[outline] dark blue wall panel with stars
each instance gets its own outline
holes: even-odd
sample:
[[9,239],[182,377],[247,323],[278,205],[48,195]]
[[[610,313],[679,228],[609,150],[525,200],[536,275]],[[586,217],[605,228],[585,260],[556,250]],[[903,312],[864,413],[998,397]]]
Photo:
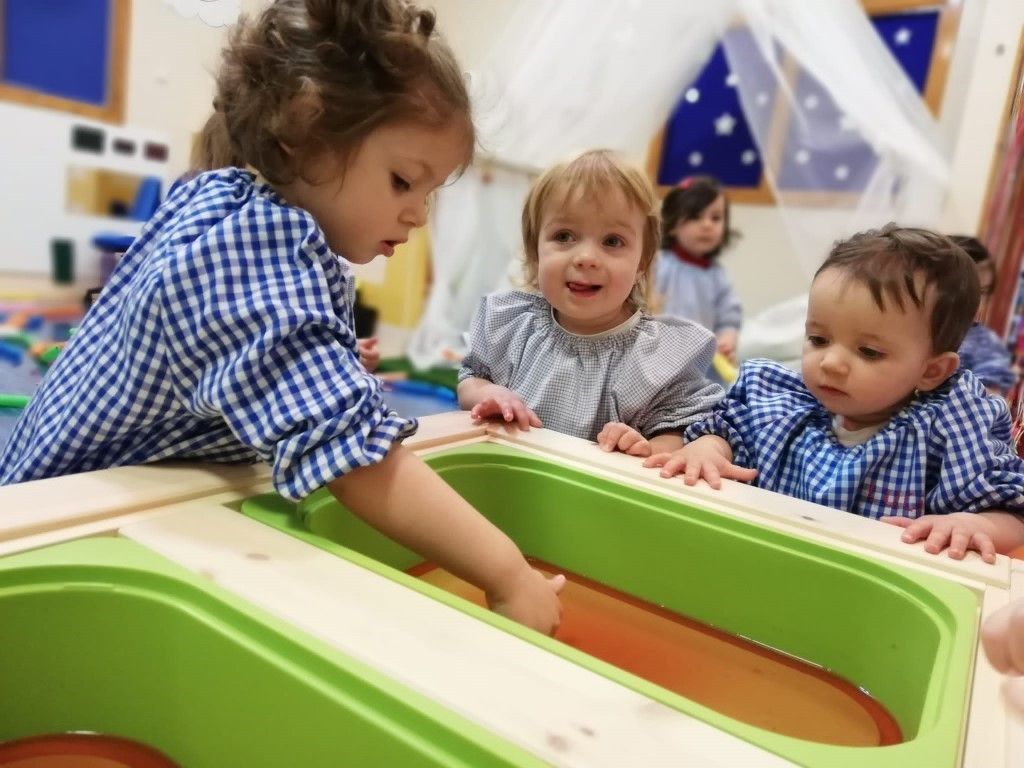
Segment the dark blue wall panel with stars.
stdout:
[[[727,186],[753,188],[759,185],[762,173],[760,157],[740,105],[733,75],[729,70],[723,49],[719,44],[698,78],[684,91],[666,126],[657,180],[660,185],[672,185],[689,175],[708,174],[719,177]],[[779,175],[779,185],[785,189],[839,191],[862,190],[878,161],[871,149],[853,134],[838,108],[813,77],[802,72],[797,77],[796,92],[810,121],[803,129],[791,120],[788,128]],[[920,92],[924,92],[938,25],[938,10],[882,15],[871,19],[875,29]],[[762,83],[753,83],[755,108],[771,109],[774,103],[774,82],[767,79]],[[808,135],[819,137],[812,147],[804,137]]]

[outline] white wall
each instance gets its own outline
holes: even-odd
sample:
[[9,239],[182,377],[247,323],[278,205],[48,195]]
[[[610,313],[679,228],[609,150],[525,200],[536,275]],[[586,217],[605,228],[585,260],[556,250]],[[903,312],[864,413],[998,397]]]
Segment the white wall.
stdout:
[[[134,0],[132,12],[127,90],[126,123],[140,127],[158,128],[169,135],[171,144],[171,170],[176,176],[187,167],[192,137],[200,129],[212,110],[213,79],[219,60],[220,51],[226,39],[226,28],[208,26],[197,17],[184,18],[163,0]],[[242,13],[254,13],[264,4],[263,0],[241,0]]]

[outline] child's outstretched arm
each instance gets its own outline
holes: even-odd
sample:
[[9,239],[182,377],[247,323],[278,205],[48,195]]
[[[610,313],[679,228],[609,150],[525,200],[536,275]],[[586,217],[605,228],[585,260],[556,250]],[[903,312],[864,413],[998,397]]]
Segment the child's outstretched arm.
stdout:
[[531,567],[510,538],[483,517],[410,450],[396,442],[384,460],[377,464],[358,468],[329,483],[328,488],[341,503],[369,524],[397,542],[482,589],[492,610],[546,634],[552,634],[559,624],[561,607],[557,594],[565,583],[564,575],[548,579]]
[[683,473],[686,485],[694,485],[701,477],[714,489],[721,489],[721,479],[725,478],[748,482],[753,480],[757,474],[757,470],[740,467],[734,464],[732,449],[726,440],[716,435],[703,435],[674,452],[653,455],[644,462],[644,467],[661,467],[661,476],[667,478]]
[[494,417],[498,417],[509,423],[516,422],[521,429],[528,430],[530,426],[539,427],[544,426],[536,413],[525,404],[519,395],[505,387],[493,383],[489,380],[477,377],[462,379],[458,386],[458,398],[460,407],[464,410],[469,410],[473,418],[481,420]]
[[962,560],[968,550],[977,550],[985,562],[994,563],[996,553],[1005,554],[1020,546],[1024,546],[1024,519],[1019,515],[1003,511],[988,511],[984,512],[959,512],[947,514],[928,514],[914,519],[898,517],[881,517],[883,522],[905,528],[901,538],[905,543],[913,543],[924,539],[926,552],[937,554],[948,548],[948,556],[953,559]]
[[[983,647],[990,662],[1001,673],[1016,676],[1024,675],[1024,600],[1017,600],[990,616],[982,625],[981,636]],[[1024,713],[1024,680],[1008,681],[1004,690],[1010,703],[1014,705],[1020,712]]]

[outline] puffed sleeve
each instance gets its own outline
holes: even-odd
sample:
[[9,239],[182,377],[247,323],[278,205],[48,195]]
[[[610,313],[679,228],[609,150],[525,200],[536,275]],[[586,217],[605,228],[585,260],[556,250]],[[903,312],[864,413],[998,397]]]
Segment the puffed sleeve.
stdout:
[[276,207],[272,211],[250,212],[247,221],[230,220],[188,245],[189,256],[175,274],[165,275],[161,305],[163,341],[174,378],[172,383],[190,412],[205,418],[221,418],[241,443],[249,446],[273,466],[273,485],[284,496],[295,501],[353,469],[384,460],[394,442],[416,431],[416,421],[399,417],[384,404],[379,382],[359,364],[349,301],[351,275],[326,245],[315,222],[301,210]]
[[632,426],[648,438],[666,432],[674,431],[681,432],[687,425],[708,417],[713,407],[722,399],[723,391],[719,385],[708,380],[706,374],[715,350],[714,338],[707,330],[687,321],[664,319],[660,326],[659,342],[655,348],[643,348],[639,356],[631,364],[641,369],[646,366],[652,368],[643,379],[647,381],[655,380],[655,368],[663,368],[666,360],[672,360],[672,372],[668,380],[661,383],[647,408],[640,413]]
[[479,302],[470,326],[468,351],[463,360],[458,375],[458,382],[474,377],[485,379],[494,382],[492,371],[493,345],[488,343],[489,327],[494,325],[489,313],[488,296],[483,296]]
[[715,333],[728,329],[739,330],[742,324],[742,305],[737,294],[724,270],[719,266],[717,270],[715,305]]
[[525,346],[543,313],[551,311],[541,297],[523,291],[512,290],[493,293],[483,297],[478,306],[469,331],[469,350],[463,360],[459,373],[459,381],[474,377],[485,379],[501,386],[508,386],[513,374],[513,364],[523,356]]
[[1024,513],[1024,461],[1019,458],[1010,444],[1010,416],[1004,399],[986,394],[980,381],[968,372],[961,372],[941,405],[928,444],[929,465],[938,468],[937,479],[926,490],[926,508],[928,513],[939,514],[963,511],[972,512],[996,509]]
[[766,427],[804,412],[813,401],[813,397],[803,385],[798,374],[773,361],[754,359],[742,363],[737,379],[723,399],[706,419],[690,425],[683,434],[688,443],[704,435],[716,435],[728,441],[734,455],[734,463],[748,467],[756,467],[758,434],[768,433]]

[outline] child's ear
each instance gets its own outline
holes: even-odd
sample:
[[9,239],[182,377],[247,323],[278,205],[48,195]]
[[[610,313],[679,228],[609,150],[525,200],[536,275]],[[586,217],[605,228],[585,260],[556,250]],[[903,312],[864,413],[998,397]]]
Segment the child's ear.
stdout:
[[927,363],[917,387],[918,391],[931,391],[947,380],[957,369],[960,362],[959,355],[954,352],[944,352],[931,358]]

